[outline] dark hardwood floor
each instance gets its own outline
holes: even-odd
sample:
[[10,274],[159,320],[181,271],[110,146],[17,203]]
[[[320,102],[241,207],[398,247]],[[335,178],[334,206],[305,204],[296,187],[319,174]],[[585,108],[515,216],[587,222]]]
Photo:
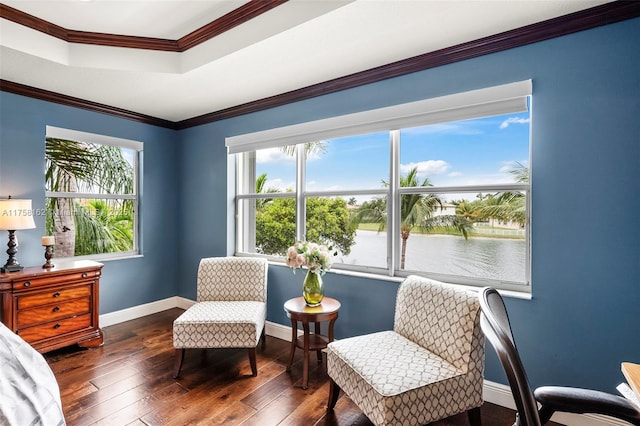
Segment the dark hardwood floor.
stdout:
[[[372,424],[349,399],[342,394],[332,414],[326,414],[326,406],[329,389],[327,376],[324,367],[312,362],[308,390],[301,389],[302,354],[298,349],[291,373],[285,371],[290,348],[288,342],[268,336],[265,350],[258,349],[258,377],[252,377],[246,350],[222,349],[212,350],[187,350],[180,378],[175,380],[171,377],[175,351],[172,345],[172,321],[183,311],[177,308],[104,328],[105,340],[104,346],[94,349],[68,348],[45,354],[60,386],[64,412],[69,425],[186,425],[190,424],[259,426],[278,425],[308,426],[315,425],[342,425],[363,426]],[[485,426],[512,425],[514,418],[514,411],[486,403],[482,409],[482,419]],[[438,426],[468,425],[467,416],[462,414],[434,423]]]

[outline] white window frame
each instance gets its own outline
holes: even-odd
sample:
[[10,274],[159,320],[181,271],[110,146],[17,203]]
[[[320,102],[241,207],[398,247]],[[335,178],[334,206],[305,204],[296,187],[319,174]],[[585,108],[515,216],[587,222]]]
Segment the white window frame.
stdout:
[[[526,80],[518,82],[372,110],[230,137],[225,140],[229,154],[251,153],[261,149],[296,145],[296,187],[293,193],[269,193],[267,198],[286,197],[296,197],[296,239],[303,240],[305,230],[305,199],[310,197],[352,196],[361,195],[384,195],[388,197],[387,252],[388,256],[386,269],[355,265],[335,264],[336,268],[392,276],[404,276],[415,272],[399,270],[400,239],[393,237],[399,233],[400,223],[399,215],[401,195],[412,193],[446,193],[523,191],[526,196],[526,244],[525,283],[500,281],[475,278],[443,276],[433,273],[420,273],[436,279],[474,286],[492,285],[502,289],[529,292],[531,287],[530,270],[531,259],[530,240],[530,184],[515,183],[509,184],[469,186],[401,188],[399,183],[400,129],[440,123],[492,116],[531,110],[532,81]],[[305,160],[304,143],[316,140],[324,140],[376,132],[390,131],[390,180],[388,188],[366,190],[312,191],[305,190]],[[248,162],[245,155],[237,155],[236,196],[237,229],[236,254],[247,255],[259,255],[248,251],[239,252],[239,247],[247,247],[247,241],[252,240],[250,221],[256,222],[243,209],[243,200],[266,198],[264,194],[255,194],[255,153]],[[265,256],[273,260],[282,259],[274,256]]]
[[133,249],[128,251],[109,253],[98,253],[89,255],[77,256],[73,256],[73,259],[85,259],[106,260],[119,258],[132,257],[136,256],[140,254],[140,245],[139,236],[140,234],[139,189],[141,164],[144,144],[143,142],[120,138],[51,126],[46,125],[46,138],[52,138],[114,146],[135,150],[136,154],[133,159],[133,175],[134,181],[132,194],[117,194],[70,192],[45,191],[45,198],[103,199],[115,199],[132,200],[134,209],[133,242]]

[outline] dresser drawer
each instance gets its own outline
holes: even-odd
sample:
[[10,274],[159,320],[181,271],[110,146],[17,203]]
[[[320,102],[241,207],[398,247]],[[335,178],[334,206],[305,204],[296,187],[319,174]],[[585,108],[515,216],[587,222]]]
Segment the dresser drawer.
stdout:
[[92,283],[87,283],[89,284],[72,287],[56,287],[48,291],[40,292],[36,294],[28,294],[17,296],[17,306],[18,310],[66,301],[77,298],[91,296],[91,287]]
[[40,325],[17,330],[17,334],[23,338],[26,342],[32,342],[83,329],[91,326],[91,314],[86,314],[80,316],[54,321]]
[[63,282],[67,284],[83,280],[95,278],[100,276],[101,271],[86,271],[84,272],[76,272],[61,276],[52,276],[15,280],[13,284],[14,291],[28,290],[44,286]]
[[76,316],[91,312],[91,300],[88,296],[80,299],[76,299],[64,302],[51,304],[33,308],[18,310],[17,319],[17,327],[21,329],[36,324],[43,323],[64,318]]

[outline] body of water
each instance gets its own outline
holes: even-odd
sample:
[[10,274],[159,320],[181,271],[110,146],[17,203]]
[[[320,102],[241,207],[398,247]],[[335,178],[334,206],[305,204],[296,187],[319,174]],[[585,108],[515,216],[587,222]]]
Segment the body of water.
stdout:
[[[422,271],[476,278],[521,282],[525,282],[526,243],[524,239],[508,239],[477,237],[470,237],[467,241],[463,237],[443,235],[428,235],[412,234],[407,241],[405,270]],[[338,262],[386,268],[386,232],[379,232],[358,230],[351,253],[336,260]]]

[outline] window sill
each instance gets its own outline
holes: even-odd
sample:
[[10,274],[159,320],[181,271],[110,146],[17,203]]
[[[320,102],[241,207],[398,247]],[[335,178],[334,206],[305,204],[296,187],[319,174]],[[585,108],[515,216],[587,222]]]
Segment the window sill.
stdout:
[[139,258],[143,258],[145,255],[138,253],[130,253],[126,254],[116,254],[110,255],[100,254],[83,256],[79,256],[62,258],[57,259],[76,260],[91,260],[101,262],[107,262],[121,260]]
[[[394,277],[371,273],[356,271],[341,269],[333,269],[327,274],[332,274],[362,278],[380,281],[392,282],[397,284],[403,281],[406,277],[394,276]],[[528,291],[521,291],[498,289],[500,294],[505,297],[526,300],[532,300],[532,294]],[[474,292],[477,292],[483,287],[460,284],[452,284]],[[288,267],[281,262],[269,259],[269,264],[275,266]]]

